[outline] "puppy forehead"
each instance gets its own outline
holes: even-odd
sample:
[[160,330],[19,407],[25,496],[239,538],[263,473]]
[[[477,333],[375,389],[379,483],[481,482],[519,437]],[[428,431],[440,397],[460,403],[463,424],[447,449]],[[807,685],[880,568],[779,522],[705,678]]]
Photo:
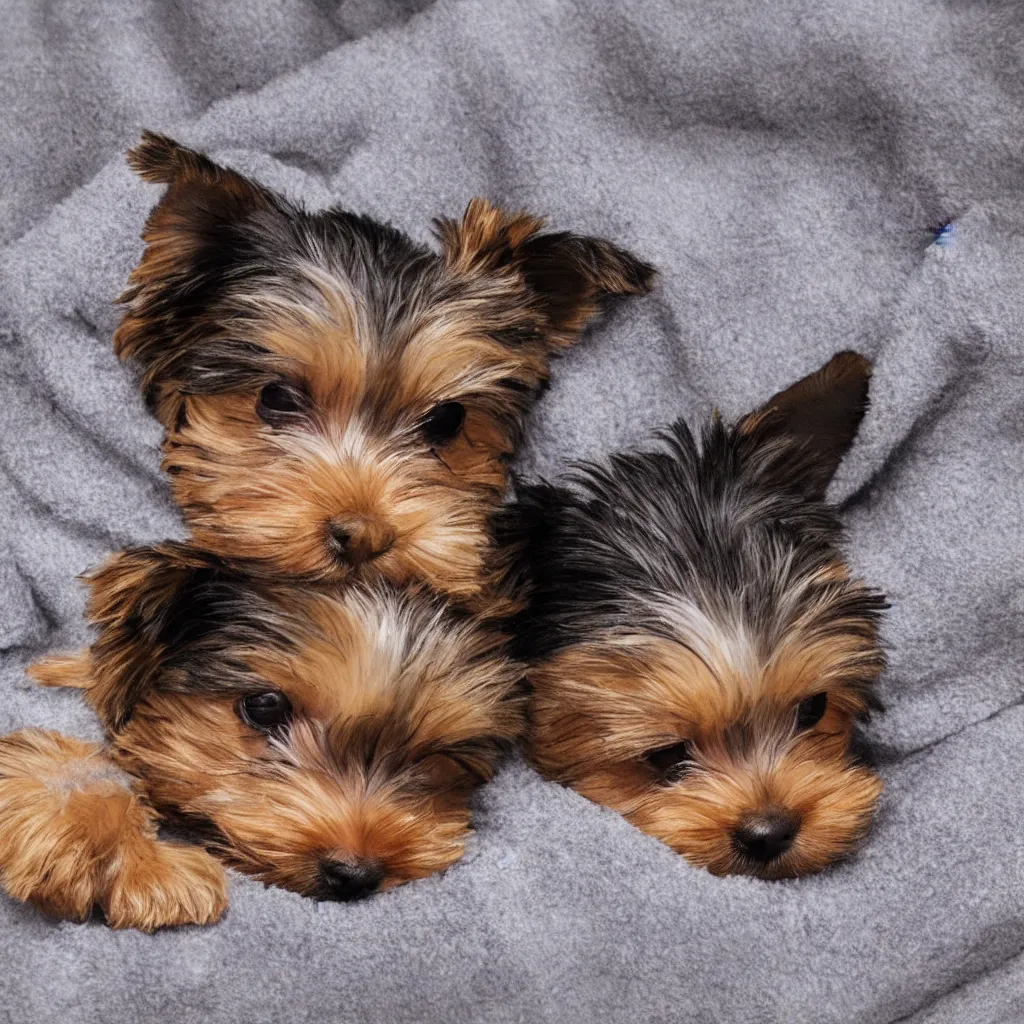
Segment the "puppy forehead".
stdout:
[[679,598],[659,608],[657,622],[652,613],[644,627],[628,628],[567,648],[544,664],[541,678],[552,681],[564,699],[577,702],[587,715],[605,721],[609,729],[626,728],[653,735],[699,736],[717,733],[734,723],[765,712],[784,714],[798,702],[823,690],[841,690],[851,663],[863,652],[864,640],[844,634],[818,636],[795,627],[771,645],[740,617],[709,615],[696,605]]
[[487,650],[487,641],[450,617],[431,600],[402,598],[383,588],[365,592],[353,587],[342,595],[306,594],[296,604],[297,617],[304,625],[297,642],[286,647],[275,645],[248,653],[247,663],[263,680],[286,691],[307,715],[324,720],[405,717],[422,731],[436,730],[440,721],[487,724],[493,702],[501,697],[508,671],[504,658]]
[[749,606],[740,593],[705,605],[681,595],[664,595],[647,603],[657,633],[687,651],[686,663],[694,654],[717,681],[717,688],[725,686],[746,703],[765,701],[783,704],[798,701],[833,685],[840,685],[869,644],[865,636],[835,618],[828,600],[808,598],[811,585],[819,580],[818,575],[777,596],[769,607]]
[[517,306],[511,283],[485,288],[477,281],[443,281],[437,268],[418,266],[385,285],[364,273],[359,280],[339,268],[328,269],[307,259],[299,259],[281,276],[266,275],[241,283],[228,301],[228,331],[266,350],[285,375],[299,378],[315,397],[339,405],[372,405],[390,412],[421,400],[428,402],[494,386],[499,380],[520,375],[533,367],[522,347],[508,344],[508,335],[526,330],[527,315],[521,297]]

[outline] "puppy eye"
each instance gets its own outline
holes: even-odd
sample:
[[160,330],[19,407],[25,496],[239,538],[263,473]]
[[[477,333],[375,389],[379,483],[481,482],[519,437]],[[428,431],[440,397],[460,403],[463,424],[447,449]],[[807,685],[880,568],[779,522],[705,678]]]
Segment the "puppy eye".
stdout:
[[288,697],[279,691],[268,691],[262,693],[250,694],[242,698],[238,706],[241,717],[248,724],[258,729],[269,730],[285,725],[291,717],[292,707]]
[[427,441],[432,445],[440,445],[452,440],[460,430],[465,420],[465,407],[459,402],[447,402],[434,407],[423,421],[422,428]]
[[476,781],[475,774],[467,764],[456,757],[440,753],[435,753],[419,760],[417,764],[424,777],[429,780],[432,785],[445,787],[459,784],[471,778]]
[[827,705],[827,692],[821,692],[804,700],[798,705],[797,712],[796,729],[805,730],[811,728],[821,720],[825,713]]
[[257,403],[257,413],[264,422],[271,426],[279,426],[287,423],[289,418],[304,412],[306,408],[305,396],[293,387],[279,382],[273,382],[265,386],[260,393]]
[[644,758],[659,775],[664,783],[673,783],[682,778],[688,771],[692,760],[689,746],[685,741],[648,751]]
[[492,758],[488,756],[486,748],[470,742],[439,750],[430,751],[417,758],[416,762],[426,774],[451,782],[453,774],[463,781],[470,780],[475,783],[486,782],[492,775]]

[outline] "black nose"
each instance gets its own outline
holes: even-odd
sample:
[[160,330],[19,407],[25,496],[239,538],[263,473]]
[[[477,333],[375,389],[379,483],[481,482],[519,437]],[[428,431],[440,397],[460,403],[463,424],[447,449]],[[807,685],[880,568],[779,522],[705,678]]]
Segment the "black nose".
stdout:
[[335,523],[331,523],[328,527],[328,533],[331,544],[339,554],[344,555],[346,552],[351,539],[351,533],[341,526]]
[[324,899],[347,902],[365,897],[375,891],[379,886],[383,878],[383,873],[376,865],[350,864],[334,860],[322,860],[320,866],[320,897]]
[[793,815],[783,811],[769,811],[749,816],[734,830],[733,841],[738,852],[751,860],[767,863],[781,856],[791,848],[799,830],[799,822]]
[[327,524],[328,541],[337,556],[352,565],[358,565],[369,562],[388,551],[396,541],[396,532],[387,522],[373,515],[350,514],[332,519]]

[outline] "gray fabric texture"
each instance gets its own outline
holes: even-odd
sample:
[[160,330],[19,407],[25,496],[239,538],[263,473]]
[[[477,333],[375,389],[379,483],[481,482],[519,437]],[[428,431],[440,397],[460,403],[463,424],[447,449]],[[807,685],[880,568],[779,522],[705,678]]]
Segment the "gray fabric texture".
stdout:
[[159,190],[135,180],[117,152],[143,126],[166,131],[313,206],[340,201],[427,238],[432,215],[458,213],[472,194],[550,214],[553,225],[611,236],[664,271],[654,295],[619,306],[555,367],[553,387],[538,406],[521,470],[554,474],[572,457],[609,451],[678,416],[737,415],[847,346],[876,359],[872,409],[833,489],[846,508],[853,565],[892,597],[885,715],[871,725],[887,785],[878,825],[857,859],[816,877],[781,883],[711,878],[610,813],[512,763],[477,799],[478,834],[466,859],[445,874],[354,905],[320,905],[236,876],[223,923],[148,936],[48,921],[31,908],[0,899],[0,1021],[44,1022],[555,1022],[1006,1023],[1024,1018],[1024,469],[1024,8],[1014,3],[893,0],[576,0],[438,0],[434,5],[286,3],[160,5],[129,23],[96,0],[47,5],[14,4],[25,24],[2,44],[17,56],[0,65],[2,174],[0,281],[0,729],[39,724],[93,737],[98,729],[76,694],[36,690],[22,674],[30,658],[84,641],[79,573],[119,546],[182,534],[157,467],[158,432],[110,349],[115,297],[141,250],[138,231]]

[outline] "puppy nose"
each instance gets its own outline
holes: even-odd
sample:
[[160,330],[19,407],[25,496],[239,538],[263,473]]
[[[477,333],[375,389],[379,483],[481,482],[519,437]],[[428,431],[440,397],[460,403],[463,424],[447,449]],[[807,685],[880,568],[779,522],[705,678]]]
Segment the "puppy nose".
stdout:
[[791,848],[799,830],[799,823],[795,816],[784,811],[772,810],[749,816],[734,830],[733,841],[736,849],[747,858],[758,862],[767,863],[781,856]]
[[328,536],[330,544],[341,558],[354,565],[369,561],[386,552],[395,542],[395,532],[389,525],[376,517],[354,515],[335,518],[328,523]]
[[359,899],[369,895],[377,890],[383,878],[383,872],[378,866],[366,864],[351,864],[335,860],[325,859],[320,862],[320,887],[322,898],[345,902]]

